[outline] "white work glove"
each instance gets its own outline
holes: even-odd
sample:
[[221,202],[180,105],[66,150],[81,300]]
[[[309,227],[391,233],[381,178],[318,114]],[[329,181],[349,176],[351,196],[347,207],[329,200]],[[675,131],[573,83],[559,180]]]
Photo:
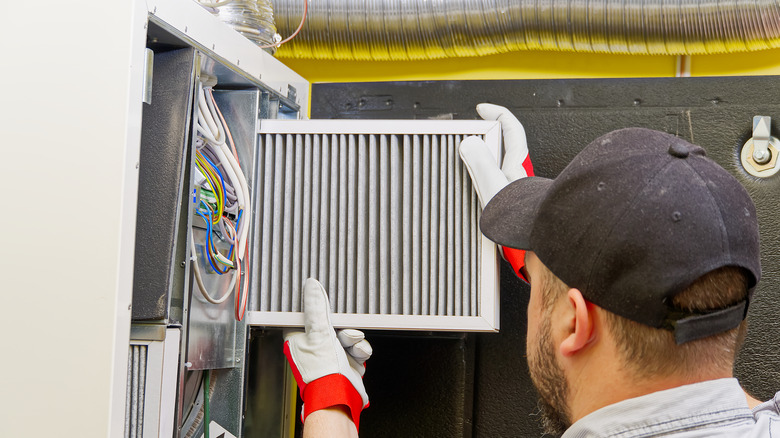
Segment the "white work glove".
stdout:
[[459,154],[469,173],[483,208],[495,194],[511,182],[533,174],[528,153],[525,131],[522,125],[514,115],[505,107],[486,103],[476,105],[477,112],[483,119],[499,121],[503,133],[505,153],[503,159],[502,167],[500,169],[491,154],[487,153],[486,144],[480,137],[472,136],[466,138],[460,143]]
[[[501,190],[510,183],[518,179],[533,175],[533,169],[528,152],[525,131],[522,125],[514,115],[505,107],[481,102],[476,108],[479,115],[486,120],[495,120],[499,122],[502,128],[504,143],[503,167],[499,168],[493,156],[487,152],[487,147],[485,143],[480,137],[472,136],[465,138],[459,146],[459,154],[470,175],[482,208]],[[524,263],[524,251],[510,248],[502,248],[502,255],[512,265],[514,272],[527,281],[522,270]]]
[[317,280],[309,278],[303,284],[303,303],[305,331],[292,331],[285,334],[284,351],[296,380],[304,403],[302,415],[303,422],[309,414],[318,410],[340,405],[347,407],[355,426],[359,428],[359,418],[361,411],[369,405],[369,400],[363,384],[362,377],[365,371],[364,363],[372,354],[372,348],[360,330],[348,329],[335,331],[330,320],[330,307],[328,297],[324,288]]

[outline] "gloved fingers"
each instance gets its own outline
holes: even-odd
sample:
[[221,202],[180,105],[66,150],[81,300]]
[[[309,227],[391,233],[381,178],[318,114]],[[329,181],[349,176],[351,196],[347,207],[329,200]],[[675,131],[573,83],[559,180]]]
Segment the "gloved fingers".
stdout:
[[369,359],[373,352],[372,348],[369,342],[365,340],[363,340],[345,349],[348,355],[354,359],[362,365],[365,361]]
[[344,329],[340,330],[337,330],[337,335],[338,339],[343,347],[347,348],[365,339],[365,335],[362,331],[354,329]]
[[477,111],[482,118],[486,120],[496,120],[500,122],[503,133],[505,153],[503,159],[502,169],[509,182],[528,176],[523,165],[528,155],[528,150],[526,138],[526,134],[524,128],[517,118],[506,108],[502,106],[487,103],[477,104]]
[[482,139],[476,136],[469,136],[462,141],[459,147],[459,154],[470,175],[481,205],[483,208],[492,198],[497,193],[507,185],[509,181],[496,163],[495,158],[490,154],[486,144]]
[[363,332],[355,329],[345,329],[337,331],[337,337],[347,354],[362,364],[364,362],[372,355],[372,348],[369,342],[365,340],[365,336]]
[[322,285],[316,280],[312,278],[305,279],[303,287],[303,303],[305,330],[308,333],[317,332],[324,333],[332,329],[330,321],[330,307],[327,293]]
[[364,363],[365,361],[362,362],[357,360],[353,357],[347,354],[347,358],[351,369],[352,368],[361,378],[364,376],[366,368],[365,369]]

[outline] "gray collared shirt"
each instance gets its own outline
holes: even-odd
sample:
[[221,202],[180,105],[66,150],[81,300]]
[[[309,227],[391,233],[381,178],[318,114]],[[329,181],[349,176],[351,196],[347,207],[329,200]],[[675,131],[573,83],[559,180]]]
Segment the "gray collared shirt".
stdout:
[[780,437],[780,391],[771,399],[750,411],[745,396],[737,380],[729,378],[691,384],[630,399],[596,410],[574,423],[564,434],[562,438],[609,437],[631,438],[659,436],[681,438],[751,437]]

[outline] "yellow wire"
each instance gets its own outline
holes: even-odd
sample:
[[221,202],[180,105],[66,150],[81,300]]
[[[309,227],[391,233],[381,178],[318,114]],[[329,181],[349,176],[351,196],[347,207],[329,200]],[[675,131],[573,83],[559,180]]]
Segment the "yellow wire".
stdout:
[[212,223],[216,225],[219,221],[224,213],[224,192],[218,175],[213,168],[204,158],[199,151],[196,154],[196,163],[201,172],[208,176],[207,180],[217,199],[217,209],[214,213],[212,219]]
[[[203,167],[201,163],[196,160],[196,164],[199,170],[206,176],[207,176],[206,181],[212,192],[217,200],[217,211],[219,208],[219,200],[220,194],[219,190],[215,187],[210,173]],[[212,211],[210,214],[212,224],[218,224],[219,217],[216,211]]]

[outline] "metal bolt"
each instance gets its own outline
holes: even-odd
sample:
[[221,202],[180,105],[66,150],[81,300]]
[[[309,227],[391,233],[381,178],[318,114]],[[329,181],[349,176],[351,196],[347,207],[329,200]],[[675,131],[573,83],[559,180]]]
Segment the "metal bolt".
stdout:
[[191,362],[187,362],[184,364],[185,368],[190,368],[192,367],[192,363]]
[[180,264],[180,267],[183,268],[186,266],[186,262],[184,261],[183,260]]
[[754,149],[753,158],[756,163],[760,164],[764,164],[770,161],[771,158],[771,154],[769,150],[765,150],[761,151],[757,149]]

